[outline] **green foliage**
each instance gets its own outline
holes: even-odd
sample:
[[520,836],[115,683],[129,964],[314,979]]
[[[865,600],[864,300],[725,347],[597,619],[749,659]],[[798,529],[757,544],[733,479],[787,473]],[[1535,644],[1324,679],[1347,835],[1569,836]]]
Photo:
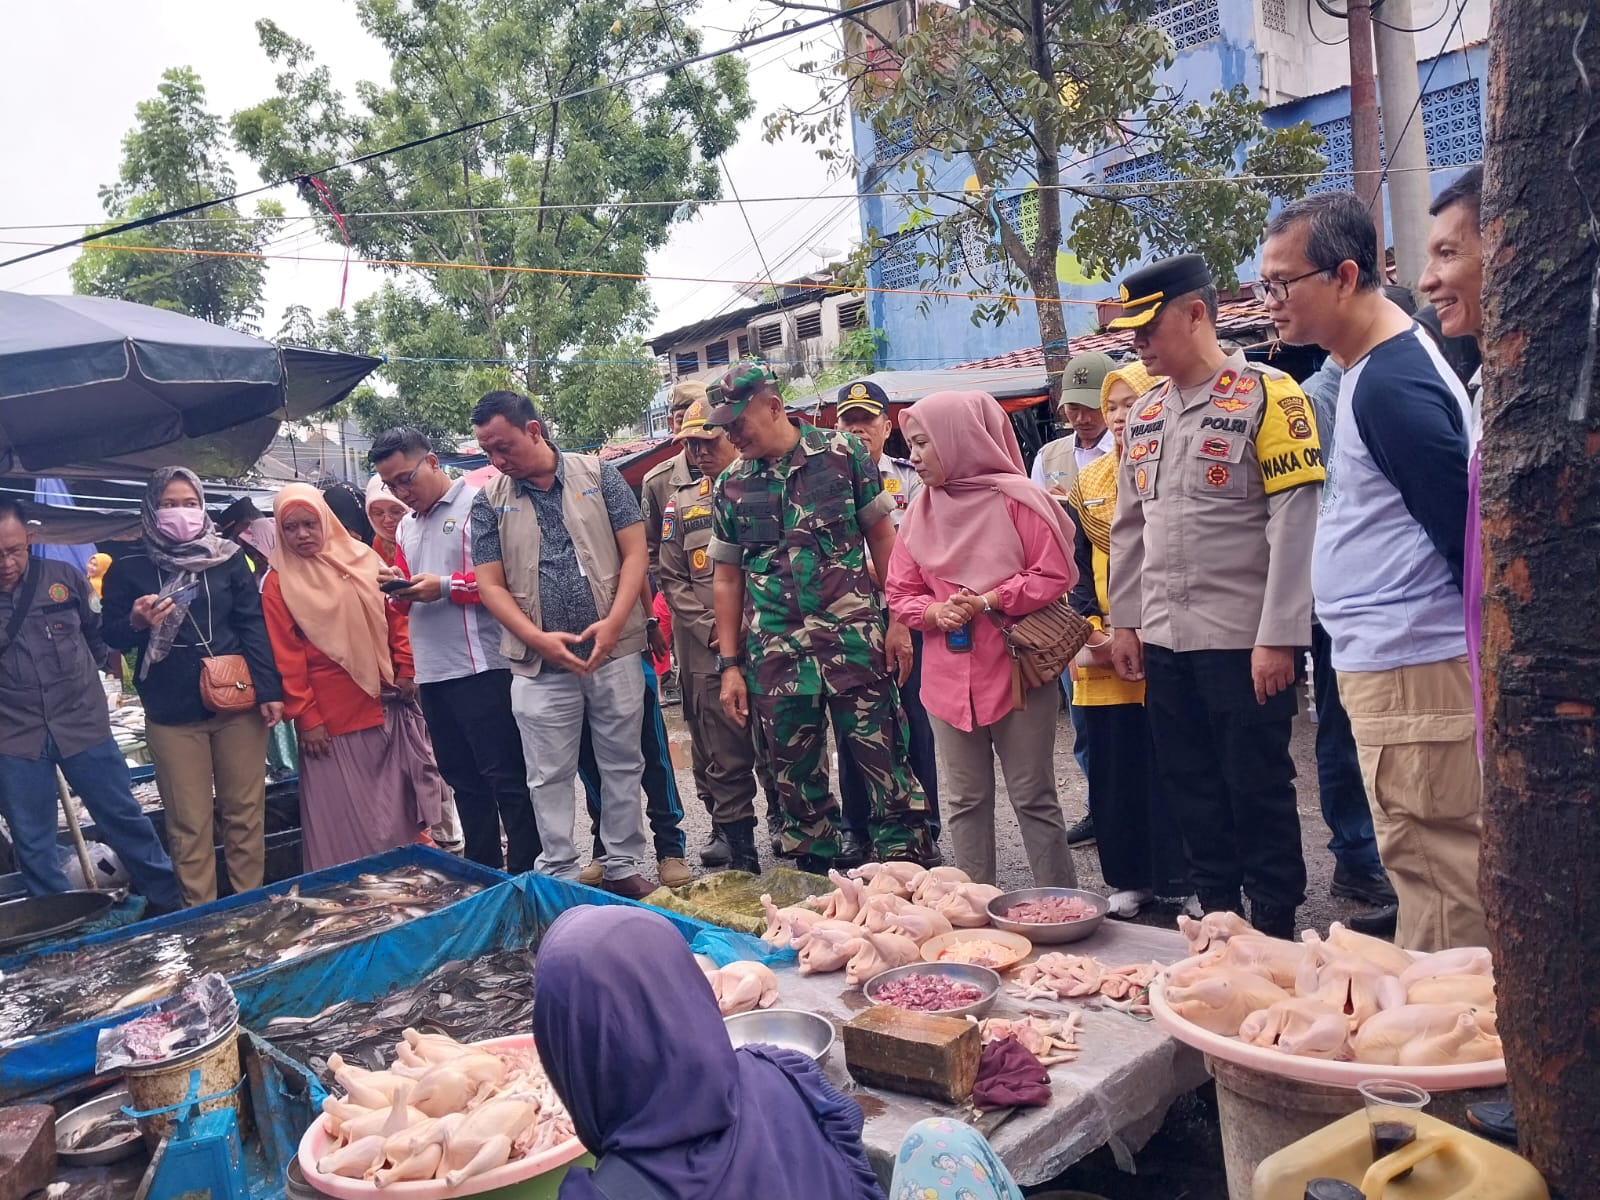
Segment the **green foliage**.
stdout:
[[[354,349],[391,356],[372,396],[353,407],[369,429],[402,413],[424,428],[460,435],[475,398],[494,386],[529,390],[549,411],[563,441],[601,437],[642,415],[656,384],[637,341],[652,315],[647,288],[636,276],[690,208],[638,202],[720,195],[715,158],[734,142],[738,122],[752,111],[742,64],[731,57],[551,106],[549,98],[668,62],[700,48],[700,34],[686,23],[691,0],[666,0],[644,7],[603,0],[356,0],[360,21],[392,56],[387,84],[363,83],[353,104],[336,89],[309,47],[266,20],[257,24],[263,50],[280,67],[277,94],[233,117],[234,137],[267,176],[284,177],[515,109],[529,110],[479,129],[320,177],[345,213],[401,212],[407,215],[352,218],[352,245],[363,257],[459,265],[418,270],[359,305],[336,333]],[[397,362],[400,357],[490,362]],[[592,364],[594,358],[637,359],[639,363]]]
[[886,335],[876,328],[860,328],[842,337],[836,350],[833,364],[819,373],[813,383],[819,391],[836,387],[864,375],[874,372],[887,350],[888,342]]
[[[887,143],[911,146],[899,163],[879,163],[873,178],[880,188],[903,190],[900,230],[873,230],[855,265],[863,266],[882,254],[889,233],[919,229],[914,255],[935,280],[928,289],[974,293],[973,321],[998,323],[1019,310],[1015,296],[1060,297],[1060,250],[1069,250],[1088,278],[1110,277],[1148,253],[1202,252],[1223,285],[1234,284],[1236,264],[1256,251],[1271,200],[1301,195],[1309,178],[1259,179],[1264,175],[1309,175],[1321,170],[1320,139],[1306,125],[1274,131],[1261,124],[1263,108],[1243,87],[1192,100],[1162,80],[1176,53],[1166,35],[1146,23],[1150,3],[1109,5],[1100,0],[973,0],[969,5],[918,5],[914,26],[869,69],[860,52],[840,64],[813,64],[823,82],[816,105],[767,117],[767,138],[795,136],[818,147],[823,157],[848,162],[846,103]],[[1190,180],[1145,188],[1108,188],[1071,170],[1116,147],[1130,156],[1160,154],[1174,180]],[[1064,329],[1059,304],[1035,305],[1048,344]],[[1020,219],[997,220],[996,201],[1020,199]],[[977,177],[977,189],[951,198],[968,173]],[[1070,230],[1062,229],[1061,203],[1076,211]],[[885,55],[897,56],[899,69],[882,69]],[[970,170],[949,169],[964,158]]]
[[[87,246],[69,268],[75,292],[127,300],[180,312],[252,333],[259,332],[265,267],[260,259],[136,252],[115,248],[134,246],[235,253],[260,252],[281,226],[282,206],[264,201],[255,210],[261,221],[241,222],[236,204],[217,205],[189,220],[170,221],[108,237]],[[221,120],[205,109],[205,91],[197,74],[189,68],[171,68],[163,74],[157,97],[137,105],[134,126],[123,139],[123,158],[117,181],[98,192],[110,225],[234,193],[238,186],[225,158],[228,146]]]

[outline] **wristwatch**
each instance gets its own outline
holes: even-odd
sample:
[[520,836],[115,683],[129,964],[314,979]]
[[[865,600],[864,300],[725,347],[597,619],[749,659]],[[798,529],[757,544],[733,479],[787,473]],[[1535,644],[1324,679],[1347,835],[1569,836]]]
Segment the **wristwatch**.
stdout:
[[652,629],[659,628],[660,622],[659,617],[651,616],[646,619],[646,626]]
[[716,669],[719,674],[731,668],[740,668],[743,663],[743,655],[726,656],[718,654],[715,660]]

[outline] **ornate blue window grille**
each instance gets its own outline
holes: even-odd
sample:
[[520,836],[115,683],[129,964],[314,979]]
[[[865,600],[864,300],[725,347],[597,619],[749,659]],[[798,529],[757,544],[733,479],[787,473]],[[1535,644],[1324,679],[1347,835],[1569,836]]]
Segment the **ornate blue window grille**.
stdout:
[[910,152],[915,147],[910,117],[903,117],[889,124],[887,130],[880,130],[874,127],[874,161],[881,163],[897,159]]
[[[1105,184],[1136,185],[1169,180],[1172,176],[1163,158],[1159,153],[1151,153],[1123,161],[1107,168],[1102,177]],[[1133,198],[1125,202],[1142,218],[1149,219],[1155,212],[1156,204],[1148,195]]]
[[[1420,119],[1423,123],[1428,164],[1435,169],[1481,162],[1484,152],[1482,113],[1477,81],[1470,79],[1423,94]],[[1353,165],[1350,119],[1344,117],[1312,127],[1324,138],[1323,155],[1329,160],[1327,168],[1308,190],[1314,192],[1351,189],[1353,182],[1351,172]]]
[[1198,45],[1221,36],[1219,0],[1164,0],[1149,22],[1167,33],[1179,51]]
[[877,262],[878,286],[887,289],[914,289],[919,287],[921,282],[921,269],[918,262],[917,239],[920,232],[914,230],[895,234],[885,239]]

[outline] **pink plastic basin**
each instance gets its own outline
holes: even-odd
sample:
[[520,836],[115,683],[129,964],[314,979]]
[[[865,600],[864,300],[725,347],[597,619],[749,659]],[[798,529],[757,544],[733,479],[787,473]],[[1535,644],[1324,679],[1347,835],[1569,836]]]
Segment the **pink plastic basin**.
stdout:
[[[1175,1013],[1164,996],[1165,973],[1150,987],[1149,1000],[1155,1023],[1178,1040],[1210,1056],[1266,1074],[1328,1086],[1354,1088],[1372,1078],[1393,1079],[1408,1082],[1432,1092],[1498,1086],[1507,1081],[1504,1058],[1460,1065],[1406,1066],[1333,1061],[1288,1054],[1276,1048],[1260,1047],[1207,1031]],[[1197,960],[1191,957],[1166,968],[1168,973],[1175,972]]]
[[[584,1147],[577,1137],[543,1152],[514,1161],[464,1181],[459,1187],[451,1188],[442,1180],[407,1181],[394,1183],[381,1189],[369,1181],[322,1173],[316,1169],[317,1162],[335,1147],[338,1139],[328,1131],[328,1116],[321,1114],[301,1139],[297,1158],[307,1182],[318,1191],[341,1200],[375,1200],[380,1197],[402,1200],[445,1200],[487,1192],[518,1184],[566,1166],[585,1154]],[[471,1044],[487,1048],[500,1047],[532,1049],[534,1041],[531,1034],[504,1037]]]

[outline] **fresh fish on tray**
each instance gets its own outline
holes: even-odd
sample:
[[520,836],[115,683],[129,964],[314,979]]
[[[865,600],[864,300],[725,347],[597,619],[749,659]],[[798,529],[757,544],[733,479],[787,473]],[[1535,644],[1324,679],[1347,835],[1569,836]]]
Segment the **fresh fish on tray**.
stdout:
[[366,937],[401,924],[483,890],[480,884],[463,882],[422,866],[405,866],[380,874],[367,874],[303,895],[297,886],[254,905],[216,913],[176,929],[155,931],[116,942],[95,944],[70,953],[44,953],[4,978],[5,1003],[0,1006],[0,1046],[167,997],[191,978],[210,973],[230,976]]
[[498,951],[478,958],[447,962],[414,985],[370,1002],[342,1001],[312,1015],[278,1017],[258,1031],[280,1051],[306,1066],[331,1088],[335,1082],[328,1060],[334,1054],[369,1070],[382,1070],[393,1059],[393,1047],[407,1028],[445,1035],[466,1043],[531,1031],[535,964],[532,948]]

